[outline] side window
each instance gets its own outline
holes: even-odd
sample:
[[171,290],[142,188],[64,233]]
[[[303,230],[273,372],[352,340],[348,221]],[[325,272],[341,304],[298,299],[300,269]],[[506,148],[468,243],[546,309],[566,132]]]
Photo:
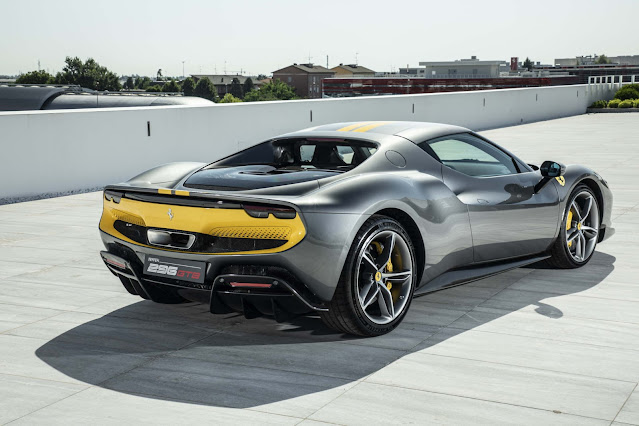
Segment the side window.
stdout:
[[420,147],[436,157],[446,166],[457,171],[473,177],[483,177],[516,174],[518,171],[511,157],[496,147],[478,138],[468,134],[456,134],[421,143]]
[[339,157],[344,163],[348,164],[352,164],[354,157],[354,151],[352,147],[350,146],[337,146],[336,149],[337,149],[337,153]]
[[300,147],[300,160],[305,163],[310,163],[313,157],[313,155],[315,151],[315,145],[303,145],[301,146]]

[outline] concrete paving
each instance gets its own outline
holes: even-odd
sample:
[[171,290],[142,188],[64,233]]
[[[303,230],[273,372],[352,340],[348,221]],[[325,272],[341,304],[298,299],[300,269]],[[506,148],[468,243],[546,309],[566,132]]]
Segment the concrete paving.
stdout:
[[600,246],[591,263],[580,270],[521,269],[415,300],[404,323],[390,335],[369,339],[355,339],[330,332],[315,318],[302,318],[285,325],[264,318],[248,321],[236,315],[211,316],[201,304],[158,305],[129,295],[103,265],[97,253],[102,248],[97,229],[101,206],[100,192],[0,206],[0,424],[179,424],[200,422],[222,424],[357,424],[408,423],[451,424],[639,424],[639,266],[634,233],[639,233],[639,114],[609,114],[581,116],[488,131],[483,133],[533,164],[548,160],[590,165],[609,181],[615,196],[613,217],[618,234]]

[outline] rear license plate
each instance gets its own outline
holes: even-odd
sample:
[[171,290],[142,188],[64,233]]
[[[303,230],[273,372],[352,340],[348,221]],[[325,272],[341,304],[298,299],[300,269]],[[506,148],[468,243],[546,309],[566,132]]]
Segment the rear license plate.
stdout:
[[145,260],[144,269],[144,274],[192,282],[204,283],[206,264],[205,262],[201,262],[161,257],[162,256],[147,256]]

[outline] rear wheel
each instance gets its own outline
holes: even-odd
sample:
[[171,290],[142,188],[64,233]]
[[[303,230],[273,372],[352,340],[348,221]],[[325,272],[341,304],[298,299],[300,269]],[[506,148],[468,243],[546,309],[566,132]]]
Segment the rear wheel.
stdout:
[[382,216],[372,216],[360,229],[350,250],[334,296],[328,307],[329,311],[321,314],[323,320],[329,327],[345,333],[366,336],[376,336],[390,332],[402,321],[410,305],[416,282],[416,273],[414,248],[408,234],[398,222],[390,218]]
[[582,184],[577,186],[568,199],[559,235],[551,249],[551,258],[547,261],[552,267],[567,269],[580,267],[588,263],[594,253],[597,244],[600,224],[600,211],[596,196],[588,186]]

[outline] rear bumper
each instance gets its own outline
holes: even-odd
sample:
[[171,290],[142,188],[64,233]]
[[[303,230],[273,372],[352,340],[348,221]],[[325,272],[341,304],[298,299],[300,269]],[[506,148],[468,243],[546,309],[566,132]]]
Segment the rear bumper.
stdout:
[[[102,237],[107,249],[100,254],[106,266],[114,275],[124,278],[123,284],[130,293],[137,294],[146,299],[156,300],[154,293],[158,287],[172,287],[187,299],[209,303],[211,313],[243,312],[246,317],[250,318],[261,315],[271,315],[278,319],[286,320],[289,314],[302,314],[314,311],[325,311],[324,302],[297,278],[296,274],[283,266],[274,258],[272,264],[264,262],[275,255],[263,256],[262,261],[251,264],[239,263],[246,256],[214,256],[208,259],[197,259],[206,261],[205,283],[201,284],[170,278],[163,278],[143,274],[144,257],[150,255],[173,256],[177,259],[193,259],[192,255],[184,253],[174,253],[134,246],[102,232]],[[250,284],[265,284],[259,287]]]

